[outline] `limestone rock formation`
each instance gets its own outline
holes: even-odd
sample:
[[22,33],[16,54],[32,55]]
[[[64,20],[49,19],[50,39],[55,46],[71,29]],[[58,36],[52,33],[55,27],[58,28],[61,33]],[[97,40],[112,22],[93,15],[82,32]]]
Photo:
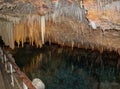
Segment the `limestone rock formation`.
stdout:
[[9,46],[13,49],[14,49],[14,42],[18,43],[18,48],[20,44],[24,47],[24,42],[29,41],[31,45],[35,44],[38,47],[42,47],[42,46],[46,41],[56,43],[61,45],[65,45],[73,47],[81,47],[85,46],[85,48],[99,49],[101,52],[106,49],[111,51],[114,50],[120,53],[120,1],[118,0],[105,0],[107,1],[101,0],[1,0],[0,3],[0,35],[5,44]]
[[109,29],[113,29],[120,30],[120,0],[105,0],[107,1],[99,0],[83,0],[83,2],[84,6],[87,11],[87,12],[86,16],[89,21],[91,26],[95,29],[98,27],[102,28],[104,30]]

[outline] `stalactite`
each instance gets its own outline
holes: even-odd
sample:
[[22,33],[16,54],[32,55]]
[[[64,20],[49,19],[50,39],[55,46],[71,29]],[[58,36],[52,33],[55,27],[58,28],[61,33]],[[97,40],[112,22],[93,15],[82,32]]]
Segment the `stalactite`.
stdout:
[[40,46],[41,48],[41,40],[43,40],[39,38],[41,38],[41,34],[39,33],[43,32],[41,30],[41,16],[37,15],[28,15],[27,17],[27,21],[28,33],[28,37],[30,41],[30,43],[32,46],[34,42],[38,48]]
[[9,44],[12,49],[14,49],[14,34],[13,36],[14,32],[13,29],[14,31],[12,23],[9,23],[8,25],[8,29],[6,29],[10,32],[8,33],[9,37]]
[[60,16],[62,21],[65,16],[71,17],[77,20],[84,21],[85,19],[84,12],[85,14],[85,9],[83,7],[82,1],[79,1],[77,4],[77,1],[75,1],[71,3],[66,0],[60,0],[57,4],[57,6],[53,6],[53,11],[52,15],[51,15],[54,22],[57,22],[56,19],[57,21]]
[[13,36],[14,33],[13,28],[13,24],[11,22],[5,21],[0,21],[0,28],[1,26],[0,31],[0,37],[1,35],[3,42],[4,40],[5,45],[9,45],[13,50],[14,48],[14,34]]
[[30,16],[32,17],[28,16],[27,20],[28,18],[28,37],[31,45],[33,45],[33,40],[34,28],[34,16]]
[[80,45],[80,44],[78,44],[77,46],[79,49]]
[[[35,44],[38,47],[45,43],[45,21],[47,21],[51,19],[52,18],[54,22],[55,23],[63,21],[66,21],[65,24],[67,25],[66,23],[67,21],[66,20],[70,18],[70,20],[68,20],[69,24],[70,26],[71,24],[72,29],[77,29],[78,24],[75,24],[74,21],[75,20],[76,22],[81,21],[79,22],[85,21],[85,10],[83,6],[82,5],[82,0],[79,0],[81,2],[76,2],[77,0],[73,1],[70,3],[66,0],[60,0],[59,2],[52,7],[52,5],[52,3],[47,4],[50,9],[52,8],[52,11],[46,14],[44,15],[46,16],[40,16],[32,13],[32,9],[31,11],[28,7],[31,4],[26,4],[28,5],[27,8],[24,7],[20,10],[23,10],[24,13],[27,9],[29,13],[26,13],[23,17],[22,15],[20,19],[18,16],[2,15],[0,13],[0,18],[2,18],[6,20],[4,21],[0,21],[0,35],[4,41],[6,45],[8,45],[12,48],[14,48],[14,42],[15,40],[18,44],[18,47],[22,42],[22,48],[24,45],[25,40],[26,42],[26,38],[28,38],[30,42],[31,45]],[[115,7],[116,11],[120,12],[120,1],[118,0],[119,1],[108,0],[103,3],[102,0],[96,0],[95,5],[99,14],[99,17],[101,14],[105,15],[100,17],[103,19],[105,18],[105,20],[104,21],[108,22],[110,21],[106,21],[107,20],[105,16],[107,13],[105,12],[109,12],[108,18],[109,17],[113,17],[116,13],[110,14],[114,11],[108,9]],[[84,31],[86,27],[85,27],[83,23],[82,26],[80,22],[81,27],[81,31],[79,32],[82,32],[84,36],[80,38],[81,40],[81,44],[84,44],[87,39],[83,40],[85,35],[83,29]],[[90,20],[90,23],[93,28],[95,29],[101,24],[97,24],[97,22],[93,22],[93,20]],[[71,43],[72,47],[74,46],[74,42]],[[112,25],[112,23],[109,23],[109,25]],[[115,24],[114,29],[116,26]],[[34,6],[30,7],[33,8],[33,7]],[[50,2],[49,0],[47,1]],[[69,18],[64,18],[67,17]],[[56,39],[55,40],[57,43]],[[96,3],[97,1],[97,5]],[[13,27],[14,25],[14,29]],[[73,21],[70,21],[71,20]],[[101,26],[102,28],[102,25]]]
[[[62,0],[61,1],[53,3],[50,1],[49,0],[47,4],[49,9],[50,8],[52,7],[52,10],[54,10],[44,16],[40,16],[35,14],[32,14],[32,11],[35,12],[34,6],[29,3],[21,3],[20,5],[24,6],[22,7],[19,6],[14,9],[13,12],[18,13],[18,8],[21,12],[20,16],[22,16],[21,18],[16,15],[17,16],[8,15],[4,15],[0,14],[0,17],[8,21],[1,22],[0,20],[0,24],[2,28],[1,32],[2,31],[3,31],[4,35],[1,33],[2,37],[5,42],[5,44],[11,46],[9,47],[14,48],[14,42],[16,41],[18,45],[19,48],[21,42],[22,48],[24,45],[25,40],[26,42],[26,38],[28,38],[30,42],[31,46],[32,45],[35,43],[37,47],[42,46],[45,42],[45,20],[49,20],[52,16],[54,22],[57,22],[57,18],[61,18],[59,19],[62,20],[67,16],[71,17],[75,19],[83,21],[81,20],[83,19],[82,12],[83,14],[82,10],[83,10],[81,5],[79,2],[79,4],[75,2],[71,3],[71,5],[68,1]],[[75,29],[75,26],[71,25],[73,26],[73,29]],[[22,15],[23,12],[26,15]],[[54,4],[53,6],[51,5]],[[52,12],[54,13],[51,13]]]
[[22,30],[20,32],[21,35],[20,40],[23,48],[24,44],[24,43],[26,39],[26,28],[25,24],[27,24],[23,22],[21,25],[21,29],[18,30]]
[[36,21],[35,23],[35,27],[36,25],[35,29],[36,28],[34,32],[34,34],[37,34],[33,36],[35,37],[34,38],[36,46],[39,47],[41,42],[40,35],[40,23],[39,25]]
[[41,16],[41,32],[42,44],[44,44],[45,31],[45,17],[43,16]]
[[72,41],[71,46],[73,50],[74,45],[74,41]]
[[22,23],[19,24],[18,23],[15,27],[15,35],[14,33],[15,37],[15,41],[16,41],[19,48],[20,45],[21,35],[25,33],[21,33],[23,29],[24,28]]

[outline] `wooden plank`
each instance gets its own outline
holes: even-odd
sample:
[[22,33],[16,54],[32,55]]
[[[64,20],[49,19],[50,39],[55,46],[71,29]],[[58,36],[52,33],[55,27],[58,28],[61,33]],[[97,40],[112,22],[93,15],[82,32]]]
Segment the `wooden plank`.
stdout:
[[0,69],[0,81],[1,81],[0,85],[0,89],[6,89],[5,86],[3,79],[3,77]]
[[0,64],[0,69],[3,80],[4,81],[5,89],[12,89],[11,85],[10,84],[9,79],[10,79],[8,75],[4,69],[4,65],[2,64]]
[[[21,84],[21,87],[18,87],[18,84],[16,83],[16,79],[14,82],[14,86],[15,87],[11,86],[11,80],[10,73],[6,73],[6,70],[5,72],[4,68],[2,64],[0,64],[0,68],[3,80],[4,80],[5,89],[23,89],[21,88],[22,86]],[[0,89],[4,89],[2,88],[0,87]],[[13,75],[14,77],[15,78],[15,75]],[[17,82],[19,83],[21,82]]]

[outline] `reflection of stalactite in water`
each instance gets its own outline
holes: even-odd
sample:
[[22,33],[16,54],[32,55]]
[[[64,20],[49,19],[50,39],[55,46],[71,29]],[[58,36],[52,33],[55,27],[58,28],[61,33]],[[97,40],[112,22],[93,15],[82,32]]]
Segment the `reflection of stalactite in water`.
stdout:
[[41,63],[43,58],[43,54],[40,53],[40,54],[33,58],[32,60],[33,61],[29,63],[31,64],[29,64],[24,67],[25,69],[22,70],[25,72],[31,72],[39,67]]
[[118,72],[120,69],[120,57],[118,60],[117,66]]

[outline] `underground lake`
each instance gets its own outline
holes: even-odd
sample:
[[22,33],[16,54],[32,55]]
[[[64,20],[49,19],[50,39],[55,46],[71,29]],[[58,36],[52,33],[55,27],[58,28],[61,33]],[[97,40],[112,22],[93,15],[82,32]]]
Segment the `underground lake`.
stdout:
[[39,78],[40,79],[44,82],[45,86],[46,89],[120,89],[120,56],[114,52],[110,52],[104,51],[103,53],[99,53],[99,51],[93,51],[89,49],[80,49],[76,48],[62,47],[58,45],[53,44],[51,45],[46,44],[41,48],[37,48],[26,45],[24,48],[15,48],[13,55],[17,64],[26,75],[32,80],[35,78]]

